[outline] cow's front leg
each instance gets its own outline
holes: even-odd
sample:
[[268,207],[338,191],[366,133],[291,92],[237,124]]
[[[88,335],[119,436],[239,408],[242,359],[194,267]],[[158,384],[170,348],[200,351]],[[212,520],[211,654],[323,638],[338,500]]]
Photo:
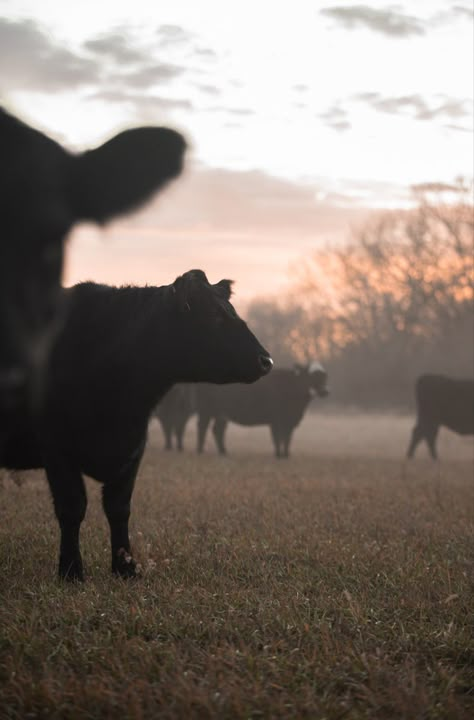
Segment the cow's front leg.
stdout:
[[80,472],[63,467],[59,465],[47,466],[46,472],[53,499],[55,513],[59,523],[61,535],[58,574],[60,578],[70,581],[83,581],[84,577],[83,566],[79,544],[80,527],[85,515],[87,504],[87,498],[83,479]]
[[209,424],[211,420],[211,416],[203,413],[199,413],[198,418],[198,425],[197,423],[198,431],[198,436],[197,451],[200,455],[203,452],[206,435]]
[[292,436],[292,429],[288,429],[284,431],[282,440],[283,448],[282,456],[285,458],[289,458],[290,452],[290,447]]
[[216,444],[219,454],[223,455],[227,454],[224,441],[227,424],[227,419],[219,415],[215,420],[213,427],[213,432]]
[[279,429],[276,425],[272,424],[270,427],[271,434],[274,446],[275,453],[276,459],[281,457],[280,449],[281,437]]
[[420,424],[417,423],[414,428],[412,432],[411,441],[407,453],[407,458],[409,459],[413,458],[416,449],[418,445],[423,438],[424,434]]
[[132,556],[128,530],[132,494],[136,475],[139,463],[134,464],[133,468],[129,468],[127,472],[122,472],[118,478],[104,483],[103,488],[103,508],[110,526],[112,561],[112,573],[124,578],[132,578],[136,576],[136,564]]

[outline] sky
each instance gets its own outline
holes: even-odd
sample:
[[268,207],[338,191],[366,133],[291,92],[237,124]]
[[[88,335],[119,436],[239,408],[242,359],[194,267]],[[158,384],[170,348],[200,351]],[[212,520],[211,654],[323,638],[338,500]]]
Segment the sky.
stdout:
[[165,284],[192,267],[203,267],[212,281],[231,277],[239,298],[280,294],[288,285],[297,265],[313,248],[346,239],[373,209],[407,207],[413,184],[453,182],[457,176],[473,176],[473,0],[413,0],[409,2],[352,2],[341,0],[157,0],[82,0],[76,3],[53,0],[0,0],[0,103],[75,152],[95,146],[125,127],[153,124],[167,125],[182,131],[190,144],[185,174],[139,213],[113,223],[104,230],[84,225],[74,230],[69,242],[64,281],[68,284],[86,279],[114,283]]

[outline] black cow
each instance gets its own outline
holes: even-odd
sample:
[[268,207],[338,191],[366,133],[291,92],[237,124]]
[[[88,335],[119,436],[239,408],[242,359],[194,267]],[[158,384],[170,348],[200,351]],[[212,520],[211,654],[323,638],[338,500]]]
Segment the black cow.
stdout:
[[442,375],[423,374],[417,380],[415,386],[415,393],[417,412],[417,421],[412,433],[411,441],[407,453],[407,457],[412,458],[420,441],[424,439],[428,446],[432,458],[437,459],[436,441],[440,426],[444,426],[457,433],[463,435],[474,434],[474,380],[453,379]]
[[188,420],[196,411],[196,401],[195,386],[191,384],[179,384],[171,388],[156,407],[153,413],[160,423],[165,437],[165,450],[171,450],[173,446],[173,438],[175,435],[177,450],[183,451],[183,438],[186,425]]
[[170,129],[147,127],[122,132],[98,148],[76,155],[71,154],[45,135],[23,123],[0,108],[0,214],[1,220],[0,263],[0,410],[16,406],[25,393],[27,381],[34,386],[44,364],[55,328],[59,322],[60,282],[63,257],[63,241],[74,223],[81,220],[104,223],[113,217],[138,207],[169,180],[180,173],[186,144],[181,135]]
[[16,469],[45,468],[61,533],[59,576],[70,579],[82,579],[83,571],[79,545],[79,530],[86,511],[86,498],[83,473],[103,483],[103,506],[110,526],[113,572],[124,577],[136,575],[128,535],[128,522],[134,482],[145,445],[149,418],[157,402],[175,382],[254,382],[271,369],[272,359],[237,314],[230,302],[230,282],[225,280],[211,286],[202,271],[196,270],[180,276],[172,285],[160,287],[112,287],[90,283],[80,284],[65,292],[68,308],[68,320],[54,342],[50,356],[45,398],[38,416],[33,421],[26,415],[10,424],[0,466]]
[[251,387],[237,385],[221,388],[210,385],[201,385],[196,388],[198,420],[198,453],[203,451],[206,433],[210,420],[214,419],[213,432],[218,450],[221,454],[225,454],[224,435],[228,421],[247,426],[269,425],[274,445],[276,457],[288,457],[292,433],[301,420],[311,399],[317,394],[321,397],[328,395],[327,380],[327,373],[319,363],[314,362],[307,366],[298,365],[289,369],[275,369],[270,375]]

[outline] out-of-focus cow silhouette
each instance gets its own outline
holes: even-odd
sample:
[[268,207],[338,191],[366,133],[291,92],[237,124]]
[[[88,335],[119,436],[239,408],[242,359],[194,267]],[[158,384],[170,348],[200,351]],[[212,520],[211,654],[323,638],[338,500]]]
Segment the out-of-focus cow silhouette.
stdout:
[[0,250],[0,413],[20,405],[39,383],[55,330],[60,324],[60,286],[64,241],[73,224],[79,221],[105,222],[118,215],[137,208],[168,181],[181,172],[186,142],[179,133],[167,128],[145,127],[122,132],[98,148],[74,156],[42,133],[27,125],[0,108],[0,205],[1,227]]
[[191,416],[196,412],[196,395],[195,386],[191,384],[178,384],[171,388],[156,407],[153,414],[157,418],[161,425],[165,438],[165,449],[170,451],[173,447],[173,436],[176,440],[176,446],[179,451],[183,451],[183,438],[186,425]]
[[327,373],[319,363],[313,362],[306,366],[296,365],[292,368],[275,369],[271,374],[251,387],[236,385],[225,387],[218,387],[211,385],[197,385],[196,390],[198,421],[198,452],[203,452],[207,428],[213,418],[213,432],[219,454],[226,454],[224,438],[228,421],[247,426],[269,425],[276,457],[289,457],[291,439],[294,430],[302,419],[310,401],[316,395],[324,397],[328,394]]
[[426,441],[432,458],[437,459],[436,441],[440,426],[444,426],[461,435],[474,434],[474,380],[468,379],[454,379],[443,375],[423,374],[417,380],[415,386],[415,393],[417,413],[417,418],[407,453],[407,458],[412,458],[418,445],[422,440]]
[[230,282],[225,280],[211,286],[202,271],[196,270],[182,275],[171,285],[160,287],[112,287],[90,283],[80,284],[67,291],[68,321],[57,336],[50,355],[46,393],[41,410],[34,420],[26,413],[5,428],[6,442],[0,452],[0,466],[15,469],[45,468],[61,533],[59,576],[69,579],[83,579],[83,570],[79,544],[79,530],[85,514],[87,501],[83,473],[103,483],[103,506],[110,526],[113,572],[124,577],[136,575],[128,534],[130,505],[135,479],[145,446],[150,415],[160,398],[177,382],[254,382],[271,369],[273,361],[230,304]]

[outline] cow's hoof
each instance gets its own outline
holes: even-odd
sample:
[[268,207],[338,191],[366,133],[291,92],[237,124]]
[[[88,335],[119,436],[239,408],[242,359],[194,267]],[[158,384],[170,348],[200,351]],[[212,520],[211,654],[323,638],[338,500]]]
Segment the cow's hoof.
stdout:
[[112,567],[112,572],[116,575],[124,579],[131,579],[137,577],[137,566],[135,561],[129,552],[123,548],[120,548],[113,560]]
[[81,558],[77,558],[72,560],[68,560],[60,559],[58,571],[58,577],[62,580],[69,582],[84,582],[84,572]]

